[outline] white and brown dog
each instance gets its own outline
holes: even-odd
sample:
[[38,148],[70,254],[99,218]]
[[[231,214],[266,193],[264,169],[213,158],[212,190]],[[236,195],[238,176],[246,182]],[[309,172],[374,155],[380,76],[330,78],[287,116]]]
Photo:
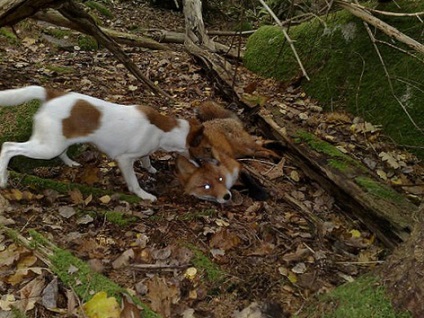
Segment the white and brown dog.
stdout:
[[126,106],[109,102],[75,92],[63,93],[37,86],[30,86],[22,88],[0,91],[0,106],[14,106],[35,99],[43,102],[34,117],[32,137],[26,142],[21,143],[13,142],[3,142],[0,158],[0,187],[5,187],[8,179],[7,166],[12,157],[20,155],[36,159],[51,159],[58,156],[67,166],[78,166],[79,164],[68,157],[66,153],[68,147],[77,143],[92,143],[99,149],[117,162],[130,191],[145,200],[155,201],[156,197],[141,188],[134,172],[133,164],[136,159],[141,158],[142,166],[151,173],[155,173],[156,169],[151,166],[149,155],[157,150],[180,153],[188,156],[188,148],[200,138],[204,127],[195,120],[178,119],[166,116],[147,106],[135,105]]

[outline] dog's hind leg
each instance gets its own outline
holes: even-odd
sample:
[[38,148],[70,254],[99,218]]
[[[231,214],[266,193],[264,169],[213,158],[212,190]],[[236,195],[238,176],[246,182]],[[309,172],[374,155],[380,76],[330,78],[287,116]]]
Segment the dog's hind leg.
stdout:
[[155,196],[143,190],[140,186],[138,181],[133,167],[134,159],[126,157],[120,157],[115,159],[117,161],[122,174],[127,184],[129,190],[134,193],[142,199],[145,200],[156,201],[157,199]]
[[157,171],[151,164],[149,156],[145,156],[141,158],[141,163],[143,167],[144,168],[150,173],[155,174]]
[[21,143],[13,142],[4,142],[2,146],[2,150],[0,156],[0,187],[6,187],[8,176],[7,169],[10,159],[16,156],[21,155],[29,158],[38,159],[51,159],[60,155],[64,150],[63,148],[59,148],[50,144],[45,142],[41,143],[33,139],[26,142]]
[[81,166],[79,163],[69,158],[67,154],[67,150],[66,150],[61,154],[60,153],[59,157],[66,165],[70,167],[74,167]]

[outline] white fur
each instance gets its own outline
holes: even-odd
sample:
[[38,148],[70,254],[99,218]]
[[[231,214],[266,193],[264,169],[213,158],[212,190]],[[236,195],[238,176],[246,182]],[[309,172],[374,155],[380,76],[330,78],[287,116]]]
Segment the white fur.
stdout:
[[[151,166],[149,155],[157,150],[172,151],[187,154],[186,139],[190,129],[189,123],[185,120],[179,119],[177,127],[166,133],[151,123],[144,114],[135,105],[125,106],[109,102],[78,93],[69,93],[50,100],[46,102],[46,90],[39,86],[30,86],[23,88],[0,91],[0,105],[6,106],[18,105],[36,98],[44,102],[34,117],[33,132],[29,140],[23,143],[11,142],[4,142],[0,157],[0,187],[5,187],[7,183],[7,166],[12,157],[19,155],[37,159],[50,159],[59,156],[67,166],[78,166],[79,164],[68,157],[66,151],[70,145],[78,143],[91,143],[95,145],[112,159],[116,160],[124,177],[129,189],[141,198],[147,200],[155,201],[156,197],[141,188],[136,177],[133,167],[134,161],[141,157],[141,164],[151,173],[155,173],[156,169]],[[89,135],[76,138],[66,138],[62,132],[62,120],[69,117],[72,108],[78,99],[87,101],[101,113],[100,127]]]

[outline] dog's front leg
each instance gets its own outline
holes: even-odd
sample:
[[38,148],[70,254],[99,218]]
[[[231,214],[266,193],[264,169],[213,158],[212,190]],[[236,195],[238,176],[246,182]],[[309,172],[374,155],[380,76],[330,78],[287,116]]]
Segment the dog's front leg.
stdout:
[[126,157],[120,157],[115,159],[118,163],[120,169],[130,191],[134,193],[142,199],[145,200],[156,201],[157,199],[155,196],[143,190],[140,186],[134,171],[133,165],[134,159]]
[[141,163],[143,167],[144,168],[150,173],[155,174],[157,171],[151,164],[149,156],[145,156],[141,158]]

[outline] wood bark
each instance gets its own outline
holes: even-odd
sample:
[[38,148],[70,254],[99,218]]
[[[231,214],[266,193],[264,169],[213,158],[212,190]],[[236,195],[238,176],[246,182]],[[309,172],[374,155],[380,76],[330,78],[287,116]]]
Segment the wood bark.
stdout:
[[413,218],[418,208],[400,195],[394,199],[375,194],[359,185],[356,181],[358,177],[366,177],[383,190],[387,187],[360,166],[352,165],[344,171],[335,168],[330,164],[334,158],[311,148],[307,142],[299,142],[299,128],[286,121],[277,122],[265,111],[261,111],[258,115],[263,128],[269,132],[275,138],[282,141],[287,148],[289,155],[293,157],[303,172],[322,186],[326,191],[334,196],[338,206],[349,215],[354,215],[391,250],[408,239],[415,222]]
[[66,0],[0,0],[0,27],[7,26],[11,26],[21,21],[22,20],[31,16],[37,12],[46,8],[56,8],[62,4]]

